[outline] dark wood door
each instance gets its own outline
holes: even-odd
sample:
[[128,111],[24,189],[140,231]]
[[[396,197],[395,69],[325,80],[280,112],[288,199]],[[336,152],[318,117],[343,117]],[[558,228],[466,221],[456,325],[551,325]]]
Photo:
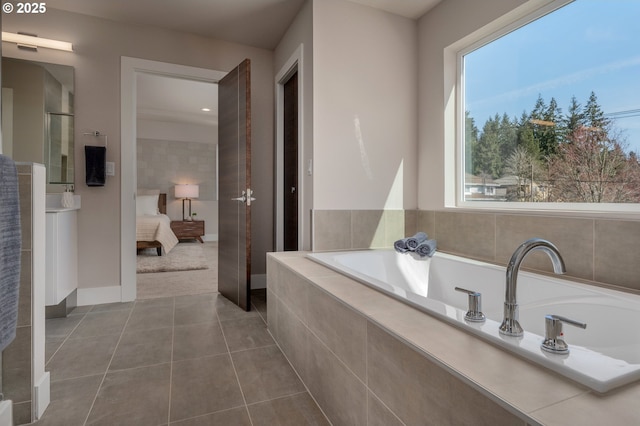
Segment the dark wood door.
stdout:
[[219,83],[218,105],[219,109],[219,157],[218,161],[219,167],[219,244],[218,267],[218,289],[221,294],[245,310],[250,310],[251,260],[251,152],[251,115],[250,60],[246,59],[237,67],[228,73]]
[[284,196],[284,204],[283,208],[284,222],[284,251],[298,251],[298,245],[298,129],[298,80],[296,71],[284,85],[284,162],[284,188],[283,192]]

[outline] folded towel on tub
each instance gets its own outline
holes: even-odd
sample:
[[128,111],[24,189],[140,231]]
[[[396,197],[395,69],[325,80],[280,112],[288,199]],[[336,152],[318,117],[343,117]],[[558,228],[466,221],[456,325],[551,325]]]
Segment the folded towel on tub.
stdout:
[[421,243],[416,247],[415,251],[419,256],[424,257],[432,257],[436,251],[437,245],[436,240],[431,239]]
[[394,248],[397,252],[404,253],[408,251],[410,251],[409,250],[406,243],[407,238],[403,238],[405,239],[401,239],[394,242]]
[[15,163],[9,158],[0,154],[0,352],[6,348],[15,338],[17,325],[21,254],[21,232],[18,178]]
[[418,232],[413,236],[406,239],[406,244],[408,249],[411,250],[415,250],[420,244],[428,239],[428,235],[424,232]]

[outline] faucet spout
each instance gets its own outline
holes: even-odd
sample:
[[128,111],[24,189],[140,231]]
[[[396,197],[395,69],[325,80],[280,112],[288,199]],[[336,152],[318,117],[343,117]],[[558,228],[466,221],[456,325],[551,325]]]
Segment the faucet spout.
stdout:
[[507,267],[506,276],[506,288],[504,308],[504,318],[499,330],[500,334],[517,337],[522,336],[524,331],[519,323],[519,313],[516,294],[518,273],[522,262],[529,253],[537,250],[545,252],[551,259],[555,274],[564,274],[566,270],[563,259],[556,246],[546,240],[538,238],[534,238],[526,241],[519,246],[512,255]]

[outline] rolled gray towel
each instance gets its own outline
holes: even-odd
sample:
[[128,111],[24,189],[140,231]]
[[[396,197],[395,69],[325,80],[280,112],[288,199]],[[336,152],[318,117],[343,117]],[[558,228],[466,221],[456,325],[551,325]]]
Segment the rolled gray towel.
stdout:
[[418,232],[413,236],[406,239],[406,245],[409,250],[416,250],[419,245],[428,239],[428,235],[426,233],[422,232]]
[[415,251],[419,256],[424,257],[431,257],[435,254],[437,246],[436,240],[430,239],[419,244]]
[[400,253],[404,253],[408,251],[409,250],[406,243],[407,238],[403,238],[405,239],[401,239],[394,242],[394,247],[396,251]]

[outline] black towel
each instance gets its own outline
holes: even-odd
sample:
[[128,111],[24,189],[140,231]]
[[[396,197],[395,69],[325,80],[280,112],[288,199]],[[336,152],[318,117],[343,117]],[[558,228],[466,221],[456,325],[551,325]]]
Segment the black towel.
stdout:
[[105,186],[106,153],[106,147],[102,146],[85,146],[86,181],[87,186]]
[[0,353],[15,339],[18,314],[18,303],[20,278],[21,252],[21,228],[18,178],[15,163],[6,156],[0,155]]

